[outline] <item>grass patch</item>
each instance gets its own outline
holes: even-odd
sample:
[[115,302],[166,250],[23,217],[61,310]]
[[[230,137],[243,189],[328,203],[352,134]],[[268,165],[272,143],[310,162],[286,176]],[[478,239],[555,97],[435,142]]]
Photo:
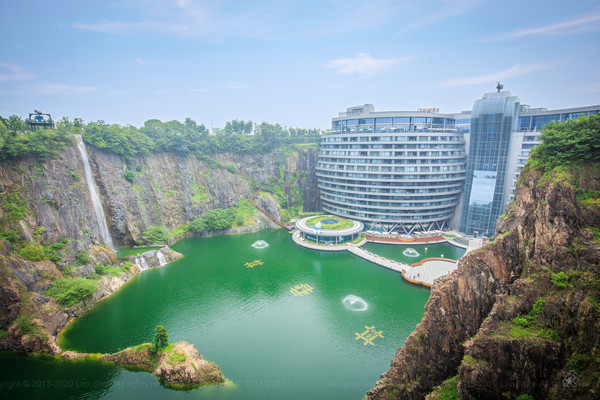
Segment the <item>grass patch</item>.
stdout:
[[185,354],[174,351],[173,351],[169,353],[168,358],[168,362],[171,364],[179,364],[185,362],[186,358]]
[[320,216],[314,217],[307,220],[306,223],[308,226],[312,226],[323,220],[330,219],[334,219],[338,221],[338,223],[332,224],[325,224],[321,223],[321,229],[335,230],[347,228],[353,226],[354,222],[350,220],[341,217],[333,216],[322,215]]
[[486,360],[482,359],[477,359],[467,354],[463,357],[462,363],[468,365],[475,365],[482,364],[487,365],[488,363]]
[[459,376],[457,375],[453,377],[446,380],[440,385],[434,388],[434,389],[428,397],[429,399],[434,400],[458,400],[460,399],[458,391]]
[[112,275],[116,277],[120,275],[121,271],[122,272],[120,268],[118,268],[108,265],[99,264],[94,267],[96,274],[101,275]]

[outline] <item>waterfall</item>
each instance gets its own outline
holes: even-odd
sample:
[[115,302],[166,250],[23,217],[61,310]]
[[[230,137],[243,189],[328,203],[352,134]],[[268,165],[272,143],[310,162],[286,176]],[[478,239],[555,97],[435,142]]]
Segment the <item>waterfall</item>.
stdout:
[[87,154],[86,148],[81,135],[75,135],[77,140],[77,146],[82,158],[85,177],[88,186],[97,222],[101,237],[105,244],[112,248],[114,248],[113,244],[107,225],[105,214],[103,208],[92,174],[90,163]]
[[158,257],[159,264],[160,266],[164,266],[166,264],[166,260],[164,255],[161,250],[157,250],[156,253],[157,259]]
[[146,270],[150,268],[149,267],[144,256],[142,255],[136,255],[135,257],[135,261],[136,265],[140,271]]

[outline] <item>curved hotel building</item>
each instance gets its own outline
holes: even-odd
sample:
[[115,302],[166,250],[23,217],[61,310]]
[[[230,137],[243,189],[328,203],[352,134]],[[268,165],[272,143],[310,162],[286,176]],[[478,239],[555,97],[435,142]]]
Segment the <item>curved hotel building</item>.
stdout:
[[441,114],[434,109],[429,109],[412,112],[375,112],[373,105],[366,104],[362,106],[349,108],[338,117],[332,119],[332,131],[322,137],[317,171],[323,211],[361,221],[369,228],[378,227],[384,230],[405,233],[443,229],[454,215],[464,186],[466,171],[466,152],[464,135],[457,124],[456,114]]
[[416,111],[376,112],[371,104],[350,108],[332,120],[332,131],[322,136],[317,171],[323,211],[362,221],[369,230],[373,226],[388,232],[410,233],[451,227],[473,236],[493,236],[496,222],[514,195],[517,177],[529,156],[530,149],[539,143],[540,130],[547,122],[574,119],[600,113],[600,105],[553,110],[534,108],[524,104],[499,84],[496,92],[486,93],[474,103],[473,110],[450,114],[440,114],[436,108]]

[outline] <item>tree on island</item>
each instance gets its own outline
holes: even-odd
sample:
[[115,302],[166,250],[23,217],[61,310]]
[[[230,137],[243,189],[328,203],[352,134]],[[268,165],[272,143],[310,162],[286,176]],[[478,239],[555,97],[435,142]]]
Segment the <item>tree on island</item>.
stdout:
[[152,346],[151,350],[152,352],[156,352],[163,348],[164,348],[169,344],[168,339],[168,335],[165,327],[161,325],[160,325],[155,328],[155,333],[156,331],[154,338],[152,342]]

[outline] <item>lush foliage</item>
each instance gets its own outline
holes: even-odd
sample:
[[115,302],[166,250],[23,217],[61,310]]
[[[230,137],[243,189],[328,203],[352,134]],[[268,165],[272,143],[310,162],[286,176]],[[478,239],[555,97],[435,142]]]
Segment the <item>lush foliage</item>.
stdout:
[[569,280],[569,276],[564,272],[560,272],[558,273],[553,273],[551,276],[551,281],[555,287],[560,288],[566,288],[568,285]]
[[55,158],[67,147],[72,145],[73,141],[70,135],[73,131],[71,130],[72,126],[67,126],[63,124],[57,124],[57,129],[43,129],[32,131],[28,131],[25,123],[19,116],[12,116],[8,119],[0,118],[0,161],[11,159],[16,159],[32,155],[43,159],[48,158]]
[[66,307],[70,307],[78,303],[95,292],[97,288],[96,283],[93,281],[88,279],[77,277],[79,278],[66,278],[57,280],[51,283],[49,288],[45,294],[51,297],[59,304]]
[[231,228],[236,217],[236,211],[233,209],[212,209],[204,217],[196,219],[188,224],[188,230],[196,233],[218,231]]
[[[202,124],[197,124],[194,120],[187,118],[184,123],[177,121],[164,122],[154,119],[146,121],[142,127],[138,129],[132,126],[109,125],[101,121],[89,123],[85,126],[83,138],[89,143],[120,155],[123,160],[131,160],[137,155],[142,155],[154,152],[168,152],[185,155],[192,154],[201,159],[215,161],[210,157],[219,153],[228,152],[238,154],[265,153],[283,145],[292,145],[296,143],[318,143],[320,138],[318,130],[295,129],[296,128],[284,129],[278,124],[262,123],[256,126],[250,121],[246,122],[235,120],[228,122],[222,130],[215,128],[215,134],[210,135],[207,128]],[[229,169],[234,166],[223,166],[216,162],[215,166]]]
[[89,263],[90,262],[90,258],[88,254],[85,250],[81,250],[77,255],[76,257],[76,261],[78,265],[84,265]]
[[38,261],[46,258],[46,254],[42,245],[34,243],[28,243],[20,250],[19,254],[22,258],[33,261]]
[[118,268],[113,267],[109,265],[97,264],[94,268],[96,274],[101,275],[108,275],[119,276],[119,275],[122,271]]
[[149,244],[165,244],[169,237],[169,230],[165,227],[161,225],[155,225],[151,226],[144,230],[142,235],[145,242]]
[[155,328],[155,334],[152,342],[152,346],[151,351],[156,352],[164,348],[169,344],[168,340],[168,336],[165,326],[160,325]]
[[584,116],[577,119],[570,119],[562,123],[552,122],[544,126],[540,137],[541,143],[532,149],[530,157],[531,164],[536,165],[543,165],[546,171],[558,166],[576,163],[595,163],[600,162],[600,114],[596,114],[589,116]]
[[433,400],[456,400],[460,399],[458,392],[459,375],[457,375],[444,381],[440,386],[436,387],[432,393],[427,397]]

